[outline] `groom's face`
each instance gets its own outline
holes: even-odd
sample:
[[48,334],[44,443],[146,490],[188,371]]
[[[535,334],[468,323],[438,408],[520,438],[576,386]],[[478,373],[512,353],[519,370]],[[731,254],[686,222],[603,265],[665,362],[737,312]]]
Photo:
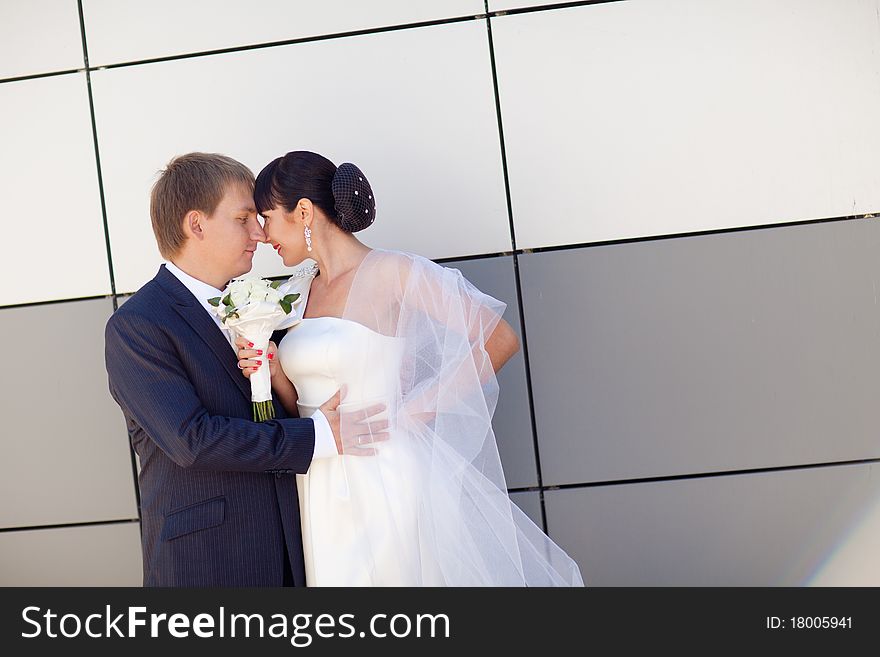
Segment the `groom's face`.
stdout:
[[258,220],[251,191],[239,185],[235,185],[228,188],[213,214],[205,222],[206,245],[207,251],[217,270],[222,272],[230,279],[249,272],[258,243],[265,241],[265,235]]

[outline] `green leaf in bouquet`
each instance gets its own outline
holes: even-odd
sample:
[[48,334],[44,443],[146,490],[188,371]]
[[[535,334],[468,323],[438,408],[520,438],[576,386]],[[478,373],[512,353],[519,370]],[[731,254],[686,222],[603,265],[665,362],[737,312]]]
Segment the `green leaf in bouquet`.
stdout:
[[209,304],[215,307],[218,307],[220,303],[221,299],[220,297],[215,297],[207,300]]
[[232,295],[228,294],[222,299],[222,303],[226,306],[230,307],[234,307],[234,306],[231,300],[231,296]]
[[278,280],[270,283],[271,288],[276,289],[278,289],[283,282],[284,281]]
[[291,303],[287,301],[285,296],[285,299],[280,299],[279,304],[286,314],[287,314],[291,313],[292,307]]
[[299,292],[293,294],[289,294],[284,296],[283,300],[291,304],[297,300],[300,296]]

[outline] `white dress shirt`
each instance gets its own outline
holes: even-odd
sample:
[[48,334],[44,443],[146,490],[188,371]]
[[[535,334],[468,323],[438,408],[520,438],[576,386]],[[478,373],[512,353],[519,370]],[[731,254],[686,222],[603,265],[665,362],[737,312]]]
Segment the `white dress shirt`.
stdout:
[[[171,273],[192,293],[222,332],[233,349],[237,353],[238,349],[234,343],[235,338],[230,330],[223,326],[218,315],[214,311],[213,307],[208,303],[208,299],[215,297],[222,296],[222,291],[186,273],[169,260],[165,265],[167,270]],[[313,459],[339,455],[329,423],[323,413],[318,409],[310,416],[314,423],[315,441]]]

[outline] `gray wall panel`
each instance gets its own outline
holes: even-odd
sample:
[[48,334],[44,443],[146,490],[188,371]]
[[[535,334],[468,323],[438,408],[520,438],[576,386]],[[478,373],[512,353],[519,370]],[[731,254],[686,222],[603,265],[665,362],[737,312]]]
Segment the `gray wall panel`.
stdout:
[[[493,423],[507,482],[509,488],[537,486],[537,474],[523,351],[521,350],[497,373],[500,391],[498,404]],[[512,257],[503,257],[443,263],[446,266],[459,269],[466,278],[482,291],[508,304],[503,318],[513,327],[521,341],[522,335]]]
[[866,220],[819,224],[531,254],[521,256],[524,312],[529,339],[533,391],[544,484],[557,484],[880,457],[877,435],[880,411],[876,401],[880,392],[880,222]]
[[142,586],[142,560],[138,522],[116,524],[6,532],[0,534],[0,586]]
[[[877,586],[880,582],[876,556],[877,537],[880,533],[880,465],[831,467],[648,483],[556,490],[544,493],[550,536],[578,562],[587,586],[795,586],[807,584],[843,585],[853,584]],[[845,558],[861,554],[860,561]]]
[[540,503],[540,495],[538,491],[513,492],[509,495],[511,499],[537,526],[542,527],[542,523]]
[[138,518],[127,434],[122,414],[109,395],[104,363],[103,328],[113,309],[110,298],[0,310],[0,341],[9,348],[18,348],[24,364],[5,378],[0,403],[4,426],[0,454],[0,527],[27,526]]

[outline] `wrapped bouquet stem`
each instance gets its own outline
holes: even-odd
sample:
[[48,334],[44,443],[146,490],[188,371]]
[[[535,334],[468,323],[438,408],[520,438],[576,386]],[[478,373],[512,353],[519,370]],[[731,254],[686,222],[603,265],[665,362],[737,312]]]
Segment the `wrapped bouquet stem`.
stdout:
[[[264,353],[268,353],[268,345],[273,332],[287,325],[294,304],[299,303],[301,294],[289,292],[294,279],[284,282],[267,280],[257,276],[234,279],[223,292],[223,296],[208,299],[222,323],[236,337],[242,337]],[[273,419],[275,415],[271,391],[271,373],[267,362],[266,367],[261,367],[250,376],[254,421],[262,421]]]

